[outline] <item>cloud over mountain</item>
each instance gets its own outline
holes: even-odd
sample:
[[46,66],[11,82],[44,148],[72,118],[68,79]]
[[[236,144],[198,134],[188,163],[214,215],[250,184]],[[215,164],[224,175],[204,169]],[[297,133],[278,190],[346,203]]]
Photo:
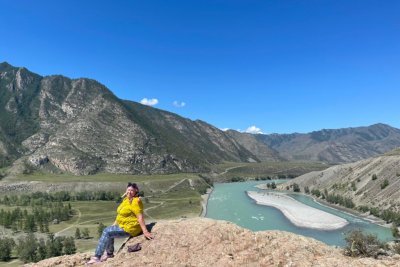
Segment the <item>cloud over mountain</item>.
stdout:
[[158,99],[154,98],[150,99],[144,98],[140,101],[141,104],[149,106],[153,106],[159,103]]

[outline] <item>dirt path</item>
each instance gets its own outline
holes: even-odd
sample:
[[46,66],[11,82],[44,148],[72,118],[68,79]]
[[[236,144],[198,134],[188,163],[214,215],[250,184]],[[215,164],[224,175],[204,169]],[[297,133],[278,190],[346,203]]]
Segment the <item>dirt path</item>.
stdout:
[[94,219],[81,222],[79,222],[81,218],[81,213],[79,209],[75,209],[78,210],[78,217],[77,221],[73,224],[59,231],[54,234],[56,236],[60,235],[61,233],[79,225],[94,221],[98,221],[100,219],[107,219],[112,218],[115,216],[105,217],[101,217]]
[[223,175],[227,173],[229,171],[233,169],[239,168],[244,166],[246,165],[239,165],[241,166],[237,166],[226,168],[225,171],[222,172],[217,175]]

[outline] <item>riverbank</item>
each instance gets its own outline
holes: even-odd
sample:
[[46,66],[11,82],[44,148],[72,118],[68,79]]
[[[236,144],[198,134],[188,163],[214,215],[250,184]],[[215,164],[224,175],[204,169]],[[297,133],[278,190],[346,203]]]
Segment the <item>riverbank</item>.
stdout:
[[248,196],[257,202],[257,204],[265,205],[274,207],[278,209],[295,225],[299,227],[309,228],[321,230],[334,230],[342,228],[348,224],[347,220],[304,204],[290,197],[283,193],[278,193],[268,192],[262,193],[251,191],[246,192]]
[[202,210],[200,216],[201,217],[205,217],[207,213],[207,208],[208,200],[210,196],[213,191],[213,187],[207,189],[206,193],[207,194],[201,195],[202,201],[201,200]]

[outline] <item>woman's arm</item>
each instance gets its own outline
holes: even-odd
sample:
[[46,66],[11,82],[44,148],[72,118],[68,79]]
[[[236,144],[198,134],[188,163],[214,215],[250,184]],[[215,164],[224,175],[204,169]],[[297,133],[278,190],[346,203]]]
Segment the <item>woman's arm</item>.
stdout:
[[142,230],[144,236],[148,239],[153,239],[153,237],[151,233],[147,230],[144,219],[143,213],[141,213],[137,215],[138,221]]

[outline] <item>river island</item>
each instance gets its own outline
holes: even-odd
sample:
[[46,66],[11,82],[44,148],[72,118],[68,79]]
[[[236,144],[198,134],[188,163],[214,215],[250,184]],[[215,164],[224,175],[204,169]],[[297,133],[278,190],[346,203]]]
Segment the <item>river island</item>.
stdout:
[[285,194],[286,193],[264,192],[247,191],[247,195],[259,204],[274,207],[280,210],[285,216],[288,219],[295,225],[299,227],[310,228],[320,230],[334,230],[339,229],[347,225],[348,221],[340,217],[304,204]]

